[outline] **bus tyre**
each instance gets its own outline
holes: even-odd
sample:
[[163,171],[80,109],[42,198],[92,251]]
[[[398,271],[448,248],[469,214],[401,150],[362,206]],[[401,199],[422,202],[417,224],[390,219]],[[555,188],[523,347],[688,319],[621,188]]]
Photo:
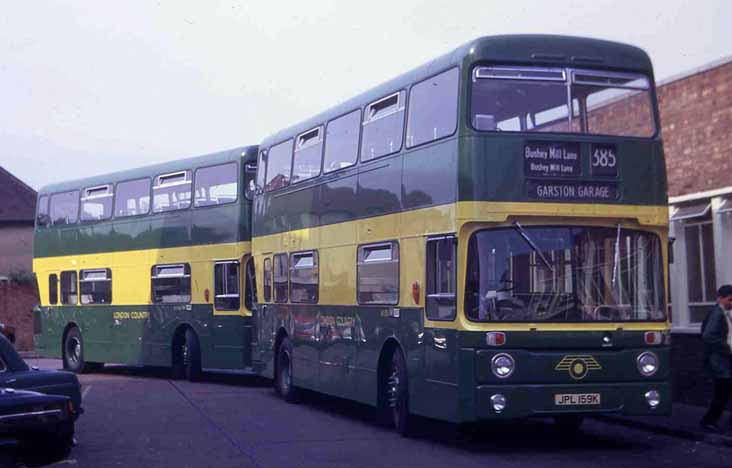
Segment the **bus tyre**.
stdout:
[[562,415],[555,417],[555,423],[559,429],[560,434],[564,437],[572,437],[578,434],[581,426],[583,422],[583,417],[578,415]]
[[80,330],[76,327],[72,327],[67,333],[64,339],[63,348],[63,368],[76,373],[83,373],[86,369],[86,364],[84,360],[84,354],[83,341]]
[[413,418],[409,413],[409,407],[408,376],[405,359],[401,350],[396,348],[391,357],[389,367],[387,374],[386,391],[386,400],[391,416],[392,423],[399,434],[403,437],[407,437],[412,433],[413,425]]
[[275,378],[274,382],[276,392],[286,401],[290,403],[296,403],[298,400],[298,389],[293,385],[292,378],[293,355],[292,350],[292,346],[289,338],[284,337],[279,346],[276,357],[276,361]]
[[202,376],[201,357],[200,344],[196,334],[192,329],[187,329],[185,333],[185,343],[182,350],[183,354],[182,359],[183,367],[186,379],[192,382],[197,382],[201,380]]

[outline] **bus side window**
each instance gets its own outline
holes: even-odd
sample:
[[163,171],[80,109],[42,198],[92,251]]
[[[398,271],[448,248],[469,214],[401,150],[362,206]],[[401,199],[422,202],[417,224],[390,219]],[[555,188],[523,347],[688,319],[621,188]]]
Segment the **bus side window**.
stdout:
[[49,277],[49,304],[54,305],[58,304],[58,276],[55,274],[51,274]]
[[44,196],[39,197],[37,210],[36,225],[40,227],[41,226],[45,226],[50,223],[49,210],[49,197],[46,195],[42,195]]
[[110,304],[112,301],[112,273],[110,268],[105,269],[83,270],[80,271],[80,292],[82,304]]
[[253,306],[257,301],[257,294],[255,270],[254,259],[250,257],[246,263],[245,282],[245,306],[247,310],[253,310]]
[[359,304],[381,304],[396,305],[399,301],[399,244],[395,241],[390,241],[377,244],[359,246],[357,260],[357,299]]
[[450,236],[427,240],[426,271],[426,297],[425,312],[429,320],[454,320],[456,316],[456,251],[457,243],[455,237]]
[[78,305],[77,272],[75,271],[65,271],[61,273],[61,303],[65,305]]
[[295,253],[291,254],[290,261],[291,265],[290,270],[290,290],[291,302],[296,303],[318,303],[318,297],[319,278],[318,261],[318,255],[317,251]]
[[288,300],[288,276],[289,271],[288,266],[288,258],[287,254],[278,254],[274,256],[274,299],[276,303],[286,303]]
[[240,295],[239,286],[240,282],[239,275],[239,261],[224,261],[214,263],[214,305],[216,310],[239,310],[240,306]]
[[265,258],[263,271],[264,277],[263,281],[264,287],[264,302],[268,303],[272,301],[272,263],[271,258]]
[[191,299],[191,268],[189,264],[153,265],[151,273],[151,297],[153,304],[190,303]]

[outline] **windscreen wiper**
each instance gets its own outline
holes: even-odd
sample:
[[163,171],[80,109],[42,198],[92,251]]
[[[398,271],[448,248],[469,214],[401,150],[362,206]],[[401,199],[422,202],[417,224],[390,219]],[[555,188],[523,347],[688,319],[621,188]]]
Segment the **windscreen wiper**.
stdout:
[[613,268],[612,285],[614,286],[616,282],[619,262],[620,239],[621,237],[621,226],[619,223],[617,226],[617,233],[615,243],[615,250]]
[[526,231],[520,224],[518,221],[514,221],[513,225],[522,237],[527,243],[534,251],[539,257],[546,267],[554,274],[554,269],[553,267],[541,251],[531,239]]

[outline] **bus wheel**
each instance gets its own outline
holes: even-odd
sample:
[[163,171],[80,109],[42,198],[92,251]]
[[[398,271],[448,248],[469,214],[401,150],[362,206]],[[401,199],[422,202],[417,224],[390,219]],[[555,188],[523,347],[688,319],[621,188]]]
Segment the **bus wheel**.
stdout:
[[72,327],[67,333],[64,339],[63,348],[63,367],[75,373],[82,373],[85,369],[83,342],[81,333],[77,327]]
[[288,338],[284,337],[278,349],[276,357],[276,371],[274,384],[276,392],[286,401],[290,403],[295,403],[298,399],[298,393],[297,389],[292,382],[292,346]]
[[392,354],[387,374],[388,378],[386,385],[386,400],[390,409],[392,422],[397,431],[401,436],[406,437],[410,435],[412,431],[412,417],[409,413],[408,396],[408,378],[405,359],[400,349],[396,349]]
[[557,426],[561,435],[565,437],[571,437],[577,435],[583,422],[583,417],[578,415],[562,415],[560,416],[556,416],[554,419]]
[[182,350],[183,355],[182,360],[185,376],[189,381],[194,382],[200,381],[202,376],[201,359],[200,344],[196,334],[192,329],[187,329],[185,333],[185,343]]

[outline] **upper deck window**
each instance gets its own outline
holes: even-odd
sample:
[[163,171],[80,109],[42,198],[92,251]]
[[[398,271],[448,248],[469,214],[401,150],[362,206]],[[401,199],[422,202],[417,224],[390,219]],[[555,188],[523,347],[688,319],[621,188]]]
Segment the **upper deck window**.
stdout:
[[110,184],[92,187],[84,189],[81,201],[81,221],[93,221],[111,218],[112,214],[112,208],[113,190]]
[[320,174],[323,145],[323,134],[322,127],[318,127],[301,134],[297,138],[297,142],[294,151],[294,157],[292,173],[292,183],[295,183],[316,177]]
[[355,110],[343,116],[328,122],[326,129],[326,136],[323,169],[323,172],[328,173],[344,168],[352,166],[356,163],[358,155],[360,128],[360,118],[361,114],[360,110]]
[[135,180],[117,183],[116,187],[115,208],[114,213],[115,217],[122,217],[142,215],[149,213],[150,203],[150,179],[144,178]]
[[153,188],[153,212],[163,212],[189,208],[191,203],[191,170],[185,170],[173,173],[160,175],[155,178],[155,182]]
[[558,133],[583,133],[635,137],[652,137],[655,133],[655,123],[648,77],[638,74],[556,68],[510,67],[476,67],[473,73],[471,112],[471,123],[476,130],[485,131],[549,132]]
[[361,161],[366,161],[397,152],[401,149],[404,130],[404,103],[406,94],[403,90],[385,97],[368,105],[363,118],[363,136],[361,144]]
[[454,68],[414,85],[410,92],[407,132],[407,147],[412,147],[451,135],[455,132],[457,124],[458,90],[459,72],[458,68]]
[[79,201],[79,190],[74,190],[68,192],[58,193],[51,196],[50,204],[51,220],[54,225],[74,224],[78,221]]
[[271,191],[288,186],[290,182],[293,147],[293,140],[290,139],[271,148],[267,154],[266,163],[266,191]]
[[42,195],[44,196],[39,197],[37,208],[37,213],[36,220],[37,226],[44,226],[48,225],[50,221],[49,216],[49,197],[46,195]]
[[237,163],[233,162],[215,166],[207,167],[196,170],[195,177],[195,207],[218,205],[230,203],[237,201],[238,186],[237,182],[238,176],[238,172]]

